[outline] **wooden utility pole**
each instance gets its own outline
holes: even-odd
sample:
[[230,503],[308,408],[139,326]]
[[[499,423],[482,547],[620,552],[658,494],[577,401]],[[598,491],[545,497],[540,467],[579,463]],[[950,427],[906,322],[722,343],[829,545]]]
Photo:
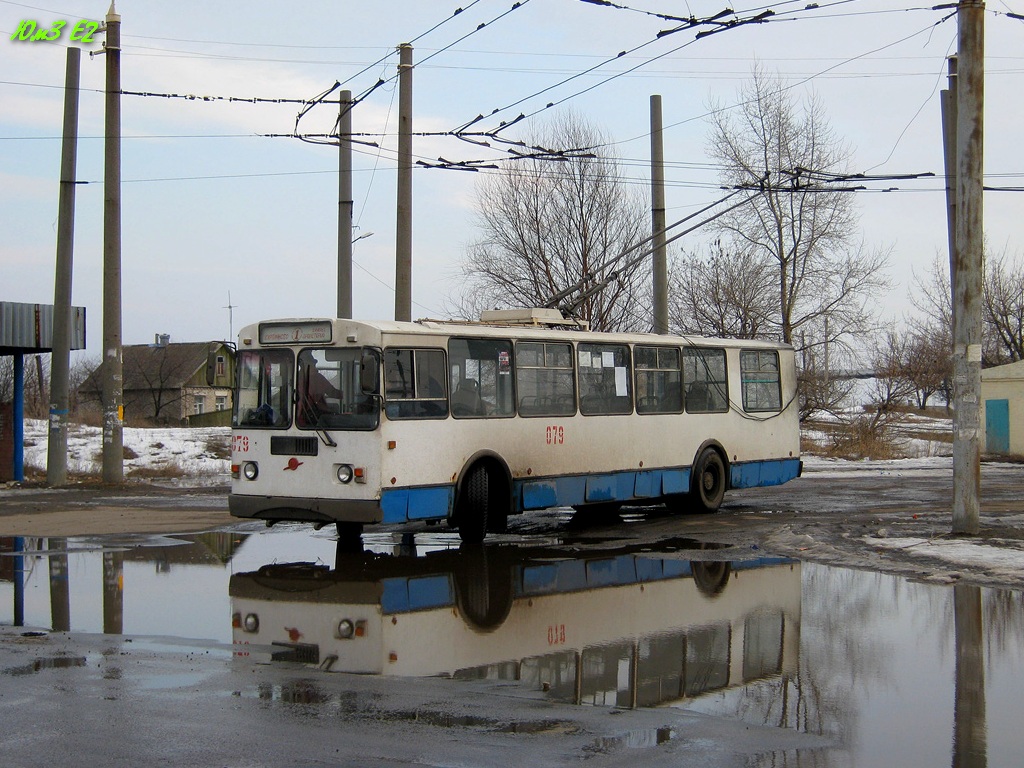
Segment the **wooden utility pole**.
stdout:
[[653,307],[653,332],[661,334],[668,334],[668,297],[667,262],[665,228],[666,224],[662,111],[661,95],[651,95],[650,99],[651,145],[652,233]]
[[412,98],[413,48],[408,44],[402,44],[399,48],[400,55],[399,72],[398,176],[397,187],[396,264],[395,320],[408,321],[412,319]]
[[80,69],[81,49],[72,45],[67,51],[61,167],[60,176],[52,340],[49,424],[47,451],[47,485],[52,487],[65,484],[67,479],[67,444],[71,338],[73,253]]
[[123,482],[123,377],[121,311],[121,232],[120,71],[120,18],[112,1],[106,17],[106,38],[104,48],[106,59],[103,261],[103,338],[101,395],[103,412],[102,475],[104,482],[118,484]]
[[352,145],[351,141],[352,121],[351,115],[352,105],[352,92],[345,89],[340,92],[339,135],[339,189],[337,318],[352,318],[352,233],[353,229],[352,160]]
[[983,217],[984,0],[960,0],[958,8],[957,159],[956,249],[952,276],[954,328],[953,347],[954,379],[954,415],[953,481],[954,488],[953,533],[973,535],[979,533],[980,501],[980,380],[982,353]]

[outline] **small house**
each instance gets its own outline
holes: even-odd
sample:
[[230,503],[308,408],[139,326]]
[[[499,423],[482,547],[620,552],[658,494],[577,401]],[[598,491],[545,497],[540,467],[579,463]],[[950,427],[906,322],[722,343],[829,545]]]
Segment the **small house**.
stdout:
[[984,426],[984,452],[1024,455],[1024,360],[982,370],[981,375],[981,422]]
[[[182,424],[194,426],[226,425],[230,423],[232,381],[233,375],[231,350],[225,342],[171,343],[168,335],[158,334],[153,345],[126,345],[122,349],[123,400],[126,422],[144,421],[156,424]],[[100,367],[84,381],[79,391],[91,400],[100,402],[102,383]],[[213,387],[207,384],[207,366],[212,350],[215,366]]]

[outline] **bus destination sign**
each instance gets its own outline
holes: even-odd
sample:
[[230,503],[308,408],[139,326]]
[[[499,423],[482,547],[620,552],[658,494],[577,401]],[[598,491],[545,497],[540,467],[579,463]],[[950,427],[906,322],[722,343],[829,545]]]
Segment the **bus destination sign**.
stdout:
[[259,344],[325,343],[330,343],[332,339],[332,325],[330,321],[314,321],[312,322],[288,323],[265,323],[259,325]]

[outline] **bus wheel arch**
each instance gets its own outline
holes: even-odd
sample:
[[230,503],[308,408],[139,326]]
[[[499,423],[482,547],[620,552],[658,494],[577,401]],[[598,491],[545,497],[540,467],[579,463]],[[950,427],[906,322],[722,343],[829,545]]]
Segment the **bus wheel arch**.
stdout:
[[710,440],[703,443],[697,452],[692,466],[690,492],[691,507],[695,512],[712,513],[717,512],[724,498],[725,491],[729,488],[729,467],[727,455],[723,447],[716,441]]
[[488,532],[503,532],[507,527],[507,519],[512,509],[512,480],[510,471],[504,461],[494,453],[485,451],[476,454],[467,461],[459,477],[456,487],[455,502],[450,523],[459,529],[461,539],[468,543],[480,543]]

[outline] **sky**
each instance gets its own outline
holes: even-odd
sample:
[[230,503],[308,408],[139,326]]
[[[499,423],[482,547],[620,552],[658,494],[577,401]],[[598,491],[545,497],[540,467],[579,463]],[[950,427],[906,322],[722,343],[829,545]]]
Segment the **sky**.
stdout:
[[[338,149],[289,136],[329,132],[337,116],[337,104],[316,104],[297,122],[302,106],[339,82],[361,99],[352,112],[353,132],[363,135],[354,155],[354,317],[391,320],[394,312],[398,44],[413,44],[413,131],[430,134],[450,133],[481,114],[489,116],[472,127],[491,130],[523,113],[527,119],[502,131],[503,138],[525,139],[524,127],[572,109],[605,134],[630,183],[649,189],[650,95],[663,96],[668,222],[675,221],[720,197],[718,172],[707,153],[709,105],[732,106],[756,63],[778,73],[798,101],[816,93],[836,134],[852,148],[852,170],[883,175],[935,173],[935,178],[869,184],[856,199],[864,247],[889,249],[893,291],[877,300],[887,314],[901,316],[914,275],[926,273],[936,257],[947,260],[939,91],[946,86],[946,57],[957,48],[953,10],[906,0],[819,0],[815,9],[804,2],[741,0],[727,20],[775,11],[766,23],[741,25],[698,38],[694,29],[657,36],[680,25],[654,13],[709,19],[729,5],[708,0],[635,0],[605,5],[577,0],[461,0],[404,0],[385,2],[227,3],[120,0],[122,90],[151,95],[122,95],[122,335],[124,344],[151,343],[158,332],[180,342],[228,338],[246,324],[269,318],[331,316],[336,308]],[[42,5],[0,1],[0,301],[52,303],[66,50],[69,44],[97,53],[101,45],[69,42],[79,19],[102,19],[109,8],[104,2],[41,0]],[[477,236],[473,193],[483,174],[419,166],[413,180],[413,317],[444,317],[445,299],[459,290],[458,265]],[[102,339],[104,56],[82,56],[72,303],[87,308],[88,355],[99,357]],[[985,184],[995,187],[1024,187],[1018,127],[1024,123],[1024,19],[1024,0],[988,0],[986,16]],[[1021,193],[994,190],[985,196],[985,235],[992,251],[1022,252]],[[506,160],[507,155],[443,135],[416,136],[413,151],[418,160]],[[44,29],[68,21],[54,42],[10,40],[27,19]],[[676,245],[698,250],[703,235],[695,232]],[[228,99],[289,100],[283,104]]]

